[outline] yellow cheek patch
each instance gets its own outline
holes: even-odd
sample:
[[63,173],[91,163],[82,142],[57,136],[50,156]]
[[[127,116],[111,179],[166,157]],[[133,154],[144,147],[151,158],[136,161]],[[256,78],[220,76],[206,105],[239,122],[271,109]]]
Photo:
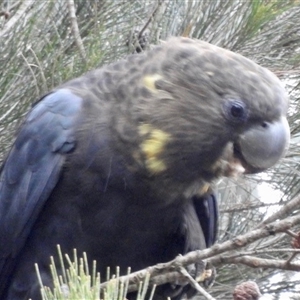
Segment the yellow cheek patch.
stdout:
[[154,75],[147,75],[143,77],[142,81],[145,87],[152,91],[153,92],[157,92],[157,89],[155,85],[156,81],[161,80],[163,77],[161,75],[157,74],[152,74]]
[[210,188],[210,184],[206,183],[201,187],[203,188],[200,188],[199,193],[201,195],[202,195],[208,192],[209,188]]
[[150,133],[153,129],[151,125],[149,124],[144,124],[140,125],[138,129],[139,131],[140,136],[144,136]]
[[145,157],[145,163],[148,170],[152,173],[159,173],[168,169],[165,163],[160,157],[159,159],[160,154],[164,151],[165,146],[171,138],[170,134],[167,133],[161,130],[152,128],[150,124],[145,124],[140,126],[139,131],[141,135],[148,135],[148,137],[142,142],[141,146],[141,150]]

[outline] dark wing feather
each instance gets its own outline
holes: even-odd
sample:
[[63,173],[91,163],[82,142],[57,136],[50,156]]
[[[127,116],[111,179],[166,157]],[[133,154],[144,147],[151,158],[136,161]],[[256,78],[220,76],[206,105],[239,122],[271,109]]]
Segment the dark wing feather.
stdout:
[[198,218],[199,219],[204,236],[205,237],[206,247],[210,247],[215,243],[217,239],[218,223],[218,207],[217,200],[215,195],[212,191],[208,191],[207,193],[201,196],[194,196],[193,199],[194,205]]
[[[179,243],[183,241],[183,255],[191,251],[204,249],[213,245],[217,239],[218,211],[217,200],[213,192],[209,190],[208,192],[203,195],[193,196],[184,208],[183,214],[183,221],[179,230],[179,236],[183,236],[183,239],[178,239]],[[182,298],[185,293],[189,298],[195,294],[195,290],[189,285],[172,287],[167,284],[158,289],[158,293],[170,296],[173,300],[177,300]],[[199,263],[200,267],[198,271],[198,262],[193,269],[190,265],[190,271],[195,274],[199,271],[203,272],[201,263]]]
[[8,156],[1,169],[0,182],[0,296],[4,280],[12,270],[14,263],[16,257],[24,245],[32,227],[50,194],[57,183],[60,175],[61,168],[65,160],[65,154],[71,151],[75,146],[75,123],[81,110],[82,99],[75,95],[66,89],[61,89],[46,96],[36,104],[25,120],[19,131],[15,142]]

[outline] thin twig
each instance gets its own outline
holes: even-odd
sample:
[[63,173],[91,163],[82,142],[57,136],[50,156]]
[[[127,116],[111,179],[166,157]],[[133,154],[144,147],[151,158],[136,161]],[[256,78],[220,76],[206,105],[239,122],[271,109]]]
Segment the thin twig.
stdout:
[[218,265],[227,264],[242,264],[248,266],[252,268],[268,268],[285,270],[294,271],[300,271],[300,264],[298,263],[290,263],[285,260],[270,259],[266,259],[249,256],[237,257],[233,257],[224,255],[220,255],[215,257],[205,260],[211,263],[216,266]]
[[300,195],[298,195],[290,201],[288,202],[279,210],[261,223],[258,227],[259,228],[265,225],[266,224],[273,222],[286,216],[287,215],[297,207],[299,207],[300,205]]
[[81,56],[85,63],[87,62],[87,58],[86,54],[81,37],[77,21],[76,13],[75,8],[75,4],[73,0],[68,0],[67,2],[69,13],[70,20],[71,24],[71,30],[75,40],[77,46],[79,50]]
[[151,14],[149,18],[143,27],[140,31],[138,35],[138,39],[140,39],[142,36],[144,32],[148,27],[150,23],[151,23],[158,11],[159,7],[163,4],[164,0],[159,0],[156,7]]
[[36,91],[37,95],[39,95],[40,94],[38,85],[36,77],[34,72],[32,68],[32,66],[36,66],[34,65],[29,63],[25,56],[24,56],[22,52],[21,51],[20,56],[23,58],[27,65],[31,73],[33,78],[34,78]]
[[286,233],[292,237],[294,238],[298,238],[298,234],[294,232],[291,230],[287,230]]
[[296,257],[298,253],[294,253],[287,259],[286,263],[287,261],[287,264],[291,264],[291,261]]
[[[255,250],[240,252],[236,253],[236,257],[247,256],[247,255],[264,254],[269,254],[276,253],[274,254],[281,253],[287,253],[298,254],[300,253],[300,249],[284,248],[280,249],[271,249]],[[234,256],[233,254],[232,257]]]
[[217,300],[213,297],[203,289],[193,277],[189,274],[185,268],[181,267],[180,266],[179,271],[180,273],[187,278],[190,284],[202,295],[207,299],[210,300]]
[[[280,233],[285,232],[295,225],[300,223],[300,215],[289,217],[283,220],[265,225],[261,228],[253,230],[245,234],[240,235],[233,239],[225,242],[221,244],[217,244],[208,249],[190,252],[183,256],[179,256],[170,262],[158,264],[130,274],[126,276],[122,276],[118,279],[126,282],[127,280],[131,283],[135,284],[140,281],[149,273],[151,277],[149,282],[159,285],[171,282],[176,282],[178,278],[182,279],[180,275],[177,271],[179,267],[184,267],[193,264],[202,260],[213,263],[213,265],[228,263],[243,263],[252,267],[260,267],[257,263],[262,263],[261,267],[279,268],[286,270],[300,270],[300,264],[291,264],[286,261],[268,260],[257,258],[255,258],[249,261],[249,256],[238,257],[238,253],[231,256],[219,255],[225,252],[239,249],[260,239]],[[100,288],[105,288],[108,283],[102,283]],[[299,252],[296,249],[295,252]]]
[[7,8],[6,8],[9,12],[18,6],[19,6],[22,1],[17,1],[13,3],[7,3]]
[[[246,211],[253,210],[259,208],[266,207],[277,206],[280,204],[277,202],[275,203],[254,203],[244,204],[232,206],[228,207],[230,208],[223,209],[220,206],[220,213],[228,213]],[[282,204],[284,203],[279,203]]]
[[27,1],[23,1],[19,8],[16,12],[13,17],[11,17],[7,23],[4,26],[0,33],[0,39],[4,37],[14,26],[19,20],[27,10],[34,2],[34,0],[25,0]]
[[48,89],[47,85],[47,81],[45,75],[43,71],[43,69],[38,58],[32,48],[30,47],[29,49],[32,53],[35,59],[37,64],[38,64],[42,80],[43,80],[44,90],[46,91]]

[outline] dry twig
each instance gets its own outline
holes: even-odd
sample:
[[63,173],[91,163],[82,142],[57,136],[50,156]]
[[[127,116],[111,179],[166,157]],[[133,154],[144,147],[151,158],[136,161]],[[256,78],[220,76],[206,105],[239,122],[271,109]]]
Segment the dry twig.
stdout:
[[25,12],[29,9],[32,4],[33,6],[34,0],[25,0],[27,1],[23,1],[18,10],[10,20],[6,23],[4,27],[0,33],[0,39],[2,39],[18,22],[23,16]]
[[228,264],[242,264],[248,266],[252,268],[266,268],[277,269],[293,271],[300,271],[300,264],[298,263],[290,263],[286,260],[268,259],[264,259],[252,256],[235,257],[225,256],[220,255],[213,258],[206,260],[208,261],[215,265]]
[[276,221],[276,220],[284,217],[294,210],[298,207],[300,206],[300,195],[297,195],[297,196],[283,206],[282,206],[280,210],[279,210],[261,223],[258,227],[259,228],[265,225],[266,224]]
[[73,0],[68,0],[67,2],[69,13],[69,18],[70,16],[72,34],[73,34],[75,41],[80,53],[82,58],[85,61],[83,62],[87,62],[87,58],[83,44],[80,34],[79,28],[78,26],[76,14],[75,9],[75,5]]
[[[300,215],[297,216],[289,217],[283,220],[265,225],[259,229],[255,229],[245,234],[240,235],[233,239],[225,242],[221,244],[217,244],[208,249],[193,251],[183,256],[179,256],[170,262],[158,264],[130,274],[130,275],[118,277],[120,281],[125,282],[129,281],[129,290],[131,291],[136,290],[137,283],[143,280],[147,273],[151,275],[149,284],[161,285],[170,282],[186,282],[185,277],[180,274],[180,268],[193,264],[202,260],[209,262],[216,266],[222,264],[232,264],[230,263],[243,264],[255,268],[261,267],[268,268],[273,268],[296,271],[300,271],[300,264],[292,263],[286,260],[277,260],[265,259],[249,256],[238,257],[242,254],[235,253],[234,255],[220,255],[223,253],[241,248],[258,240],[266,237],[285,232],[300,222]],[[102,283],[100,288],[105,288],[108,283]],[[293,249],[289,249],[289,252],[299,252]]]
[[215,300],[215,298],[214,298],[200,286],[198,282],[189,274],[185,268],[181,267],[180,266],[179,271],[182,275],[186,277],[190,284],[202,295],[207,299],[210,300]]

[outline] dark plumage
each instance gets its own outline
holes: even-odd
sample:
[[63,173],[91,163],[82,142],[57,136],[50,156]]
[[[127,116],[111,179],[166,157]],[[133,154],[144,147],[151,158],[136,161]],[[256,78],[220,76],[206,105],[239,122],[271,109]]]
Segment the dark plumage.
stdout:
[[[86,251],[89,259],[98,261],[99,270],[104,274],[106,266],[120,266],[124,273],[129,265],[134,270],[173,259],[177,254],[207,247],[214,243],[216,236],[217,218],[216,199],[206,188],[217,177],[262,171],[276,163],[283,154],[289,141],[289,128],[285,117],[288,103],[286,94],[278,79],[270,72],[244,57],[206,43],[184,38],[174,38],[152,50],[101,68],[66,83],[42,98],[31,110],[18,132],[16,140],[1,169],[0,194],[0,289],[1,299],[39,299],[39,289],[33,264],[38,261],[45,285],[52,285],[48,267],[50,255],[56,254],[56,244],[60,244],[64,253],[71,253],[73,248],[77,248],[78,252]],[[168,287],[159,289],[163,294]]]

